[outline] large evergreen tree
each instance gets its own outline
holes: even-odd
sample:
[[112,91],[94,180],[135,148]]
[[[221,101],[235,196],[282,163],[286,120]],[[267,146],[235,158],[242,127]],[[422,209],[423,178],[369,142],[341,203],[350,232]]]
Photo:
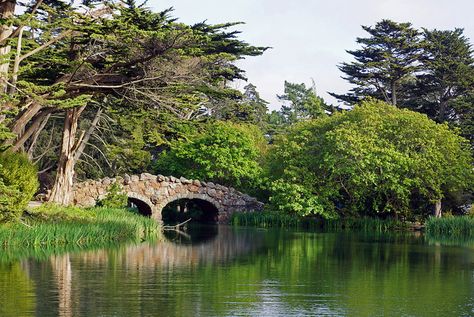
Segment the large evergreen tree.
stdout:
[[[192,26],[179,23],[169,16],[169,10],[156,13],[130,0],[123,4],[105,2],[101,5],[84,9],[59,1],[52,3],[39,0],[28,6],[26,12],[9,20],[11,32],[6,40],[13,52],[1,60],[10,65],[2,81],[8,86],[2,99],[3,122],[7,122],[10,129],[16,137],[8,142],[14,150],[27,150],[24,145],[32,146],[39,128],[48,127],[44,123],[52,112],[64,115],[61,151],[58,155],[56,179],[50,199],[59,203],[69,203],[75,165],[83,150],[90,132],[85,130],[79,134],[80,124],[79,120],[93,104],[100,105],[107,99],[113,98],[131,106],[130,111],[137,108],[166,113],[181,119],[189,119],[201,112],[202,106],[206,107],[210,99],[231,94],[226,86],[227,82],[235,78],[243,78],[243,70],[235,66],[234,61],[245,57],[261,54],[265,48],[254,47],[238,39],[236,32],[227,30],[236,23],[213,25],[202,23]],[[90,114],[91,127],[95,124],[95,115]]]
[[339,69],[346,75],[342,77],[355,86],[346,94],[340,94],[330,93],[335,97],[347,103],[354,104],[366,97],[374,97],[395,105],[402,103],[406,97],[403,86],[413,80],[419,65],[418,61],[421,53],[420,33],[408,23],[399,23],[386,19],[379,22],[374,26],[361,26],[370,36],[366,38],[357,38],[356,42],[362,46],[359,50],[346,51],[353,56],[356,61],[340,64]]
[[439,122],[457,122],[460,118],[455,107],[453,101],[461,97],[466,97],[469,93],[474,91],[474,60],[472,48],[468,40],[463,34],[463,29],[447,30],[443,31],[439,30],[425,30],[424,29],[423,53],[420,59],[422,72],[417,77],[417,82],[411,93],[412,96],[411,101],[408,105],[414,109],[425,113]]

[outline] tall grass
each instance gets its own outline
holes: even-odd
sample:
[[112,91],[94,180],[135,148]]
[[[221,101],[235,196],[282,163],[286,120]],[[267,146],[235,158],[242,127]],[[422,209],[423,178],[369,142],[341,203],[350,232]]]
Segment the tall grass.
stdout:
[[69,210],[46,212],[42,211],[25,218],[23,222],[0,226],[0,247],[7,247],[21,246],[28,247],[53,247],[70,245],[83,246],[100,246],[120,242],[149,240],[158,238],[161,232],[159,224],[155,221],[123,209],[94,208],[87,210]]
[[397,230],[403,230],[408,229],[408,225],[400,221],[391,219],[386,219],[370,218],[366,217],[362,218],[344,218],[332,220],[328,220],[312,217],[300,217],[296,215],[291,215],[283,213],[271,212],[264,212],[234,213],[231,219],[231,224],[238,226],[251,226],[267,228],[273,227],[284,228],[300,228],[326,230],[352,230],[372,232],[383,232]]
[[295,228],[301,226],[301,218],[287,214],[272,212],[247,212],[243,213],[233,213],[231,220],[231,224],[237,226],[248,226],[268,228],[272,227],[289,228]]
[[454,217],[439,218],[431,217],[427,220],[425,224],[425,229],[428,236],[435,237],[443,236],[458,237],[474,237],[474,217],[470,216],[458,216]]
[[368,232],[383,232],[401,230],[406,230],[409,228],[409,224],[393,219],[383,219],[375,218],[363,217],[361,218],[345,218],[332,220],[324,220],[322,227],[328,230],[343,230],[347,229]]

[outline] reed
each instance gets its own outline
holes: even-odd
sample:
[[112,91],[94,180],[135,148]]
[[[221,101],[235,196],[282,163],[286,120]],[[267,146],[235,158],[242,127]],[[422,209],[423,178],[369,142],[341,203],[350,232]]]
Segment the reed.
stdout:
[[156,221],[133,213],[124,209],[94,208],[86,210],[78,210],[65,209],[61,212],[54,212],[50,214],[43,212],[34,213],[24,218],[23,222],[0,226],[0,247],[20,246],[29,247],[58,247],[70,245],[83,246],[93,245],[99,246],[128,241],[139,241],[155,239],[160,235],[160,226]]
[[295,228],[300,226],[301,218],[294,216],[286,214],[273,212],[249,212],[247,213],[233,213],[231,220],[231,224],[237,226],[248,226],[268,228],[272,227],[289,228]]
[[474,237],[474,217],[470,216],[452,216],[454,217],[439,218],[431,217],[426,221],[425,226],[426,233],[431,237]]
[[384,232],[398,230],[404,230],[408,229],[408,225],[400,221],[391,219],[386,219],[370,218],[366,217],[362,218],[345,218],[330,220],[312,217],[300,217],[296,215],[292,215],[281,213],[265,211],[267,212],[235,213],[231,219],[231,224],[238,226],[250,226],[268,228],[272,227],[285,228],[296,228],[313,229],[333,231],[347,230],[351,230],[373,232]]

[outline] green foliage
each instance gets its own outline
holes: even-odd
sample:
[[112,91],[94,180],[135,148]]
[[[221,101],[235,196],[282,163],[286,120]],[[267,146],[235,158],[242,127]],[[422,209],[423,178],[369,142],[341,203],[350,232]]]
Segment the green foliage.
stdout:
[[295,213],[302,216],[316,214],[323,215],[327,218],[337,217],[336,214],[327,212],[324,208],[324,206],[319,200],[317,196],[312,193],[311,188],[301,184],[287,182],[281,179],[278,179],[270,184],[271,197],[269,199],[271,205],[279,211],[289,213]]
[[413,75],[418,69],[418,63],[421,51],[420,32],[413,28],[410,23],[399,23],[385,19],[372,26],[361,26],[371,36],[366,38],[357,38],[356,42],[362,46],[359,50],[348,51],[356,61],[348,63],[343,63],[338,67],[345,75],[345,79],[355,86],[349,93],[344,95],[332,94],[335,98],[354,104],[366,97],[373,97],[396,105],[403,96],[402,85],[410,80]]
[[[82,125],[92,103],[105,108],[97,129],[91,134],[83,153],[78,153],[79,160],[76,176],[81,179],[109,176],[119,173],[134,173],[148,171],[152,161],[169,140],[180,136],[179,125],[187,125],[182,121],[190,121],[217,113],[219,107],[229,101],[241,102],[241,93],[226,86],[229,81],[246,78],[244,72],[235,62],[247,56],[261,55],[266,48],[253,46],[239,39],[239,32],[234,30],[240,23],[206,24],[187,25],[170,16],[171,9],[157,13],[142,5],[137,5],[132,1],[87,3],[85,7],[70,3],[53,1],[41,4],[33,15],[29,13],[29,3],[17,3],[18,14],[12,24],[17,31],[21,22],[23,32],[20,67],[17,74],[8,73],[10,88],[7,95],[0,96],[1,120],[7,126],[18,124],[14,133],[20,133],[51,112],[63,113],[65,109],[88,105],[79,118],[72,119],[85,131],[90,127]],[[54,115],[41,131],[39,137],[35,134],[26,140],[25,149],[31,148],[30,155],[39,158],[39,169],[49,169],[56,166],[60,155],[61,131],[57,126],[63,126],[64,117]],[[16,138],[0,123],[0,141]],[[23,114],[30,109],[34,115],[29,122],[18,120],[20,109]],[[9,42],[12,48],[10,62],[15,54],[17,36]],[[250,120],[254,120],[255,114],[249,113]],[[14,68],[10,64],[9,73]],[[36,114],[37,105],[41,106]]]
[[30,163],[26,155],[6,151],[0,154],[0,223],[15,220],[21,216],[21,214],[25,209],[28,203],[35,193],[38,187],[37,171],[35,166]]
[[441,237],[445,236],[456,237],[474,237],[474,217],[470,216],[459,216],[455,217],[439,218],[432,217],[428,218],[425,224],[426,228],[426,232],[429,237]]
[[264,121],[268,102],[262,99],[253,84],[249,84],[244,87],[243,95],[240,100],[236,100],[229,98],[223,101],[221,100],[217,101],[219,104],[211,115],[215,118],[222,120],[229,120],[235,122],[254,124],[262,128],[266,125]]
[[277,98],[284,103],[281,109],[281,113],[287,124],[292,124],[305,119],[314,119],[325,115],[325,111],[330,109],[330,108],[321,97],[317,96],[315,86],[307,88],[304,83],[300,84],[292,83],[285,81],[284,84],[284,94]]
[[301,214],[305,215],[310,213],[319,214],[327,218],[343,215],[371,215],[379,213],[408,216],[414,213],[425,214],[436,200],[445,198],[448,194],[471,189],[473,182],[472,157],[469,153],[466,140],[451,131],[447,125],[437,124],[423,115],[406,110],[401,110],[379,101],[368,100],[355,107],[352,111],[337,113],[332,116],[312,121],[302,122],[292,129],[289,134],[278,139],[270,154],[269,170],[273,178],[272,188],[274,193],[270,199],[274,207],[289,211],[293,208]]
[[[464,118],[458,116],[453,101],[461,97],[466,96],[473,91],[474,83],[474,58],[472,55],[472,49],[468,39],[464,37],[462,29],[456,29],[453,31],[428,30],[424,29],[423,53],[420,59],[422,72],[417,77],[417,81],[416,86],[412,93],[411,108],[416,109],[427,114],[432,118],[440,122],[448,121],[454,122]],[[471,112],[473,106],[471,103]]]
[[261,160],[266,150],[266,142],[262,134],[256,126],[217,121],[208,123],[202,133],[188,136],[188,139],[179,139],[170,143],[170,149],[161,154],[157,161],[155,169],[156,173],[167,175],[184,176],[190,178],[215,182],[223,185],[234,186],[243,189],[255,188],[259,183],[262,171]]
[[99,201],[97,205],[108,208],[123,208],[127,206],[128,198],[128,197],[123,191],[121,185],[117,183],[113,183],[109,188],[105,198]]
[[474,104],[472,96],[474,92],[474,60],[472,46],[464,35],[462,29],[446,30],[429,30],[424,28],[420,31],[413,28],[410,23],[398,23],[388,20],[383,20],[372,27],[362,27],[371,35],[367,38],[357,38],[357,43],[362,45],[360,49],[347,52],[354,57],[355,61],[348,63],[342,63],[339,68],[345,75],[345,79],[355,86],[346,94],[331,94],[335,97],[352,105],[368,97],[373,97],[403,107],[427,114],[432,119],[439,122],[448,122],[453,126],[461,128],[462,135],[470,140],[474,145],[473,134],[473,120],[472,116]]

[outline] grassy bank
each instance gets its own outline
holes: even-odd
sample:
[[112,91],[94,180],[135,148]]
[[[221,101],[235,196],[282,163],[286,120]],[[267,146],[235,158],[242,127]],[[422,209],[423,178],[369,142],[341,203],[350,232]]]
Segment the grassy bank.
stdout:
[[121,242],[149,240],[158,238],[160,234],[159,224],[153,220],[134,213],[125,209],[95,208],[87,209],[58,207],[54,206],[44,206],[33,211],[23,217],[19,223],[0,225],[0,247],[27,247],[31,248],[42,247],[50,247],[79,246],[83,247],[96,246],[104,246]]
[[410,226],[403,222],[389,219],[385,220],[381,219],[364,217],[365,218],[348,218],[332,220],[326,220],[318,218],[309,218],[281,213],[271,212],[259,212],[257,213],[235,213],[231,220],[231,225],[242,226],[250,226],[268,228],[272,227],[277,228],[302,228],[328,230],[353,230],[362,231],[381,232],[399,230],[407,230]]
[[474,237],[474,217],[470,216],[458,216],[456,217],[436,218],[432,217],[427,220],[425,224],[425,229],[427,234],[433,237],[444,236],[469,237]]

